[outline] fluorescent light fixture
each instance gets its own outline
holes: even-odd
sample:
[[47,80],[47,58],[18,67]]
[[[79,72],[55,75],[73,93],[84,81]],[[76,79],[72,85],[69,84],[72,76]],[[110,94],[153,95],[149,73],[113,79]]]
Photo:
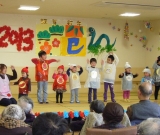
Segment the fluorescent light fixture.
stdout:
[[139,16],[141,14],[135,13],[122,13],[124,14],[120,14],[119,16],[123,16],[132,17]]
[[30,10],[34,11],[39,9],[41,7],[37,6],[32,6],[20,5],[21,6],[17,9],[22,10]]

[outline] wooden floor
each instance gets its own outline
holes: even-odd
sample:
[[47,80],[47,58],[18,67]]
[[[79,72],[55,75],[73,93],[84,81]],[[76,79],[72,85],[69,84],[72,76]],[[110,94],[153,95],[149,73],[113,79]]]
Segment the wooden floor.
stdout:
[[[55,94],[50,94],[48,97],[49,104],[40,104],[37,102],[37,98],[35,94],[33,95],[34,94],[28,96],[34,101],[34,107],[33,111],[36,112],[50,112],[67,111],[80,111],[89,110],[89,105],[87,101],[88,97],[87,98],[87,93],[80,93],[79,96],[80,103],[78,104],[76,103],[70,104],[70,94],[68,93],[64,93],[64,95],[63,104],[56,104],[55,99]],[[138,102],[139,101],[137,95],[138,94],[134,92],[134,94],[132,91],[130,99],[131,102],[129,103],[123,102],[122,97],[122,93],[115,93],[116,97],[115,98],[117,102],[118,103],[122,105],[125,110],[126,110],[129,105],[130,107],[130,105]],[[98,93],[98,98],[99,100],[103,100],[103,93]],[[0,106],[0,112],[3,112],[1,111],[5,108]],[[108,102],[110,102],[110,95],[108,92],[109,97],[108,98]],[[154,98],[152,94],[151,101],[154,101]],[[17,100],[17,95],[13,95]]]

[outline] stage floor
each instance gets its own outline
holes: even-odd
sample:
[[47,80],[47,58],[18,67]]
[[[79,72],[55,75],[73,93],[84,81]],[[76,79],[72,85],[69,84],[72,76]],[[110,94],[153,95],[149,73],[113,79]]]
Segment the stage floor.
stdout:
[[[34,102],[34,107],[33,111],[36,112],[55,112],[62,111],[60,112],[67,111],[80,111],[89,110],[89,105],[87,99],[87,93],[80,93],[79,96],[80,103],[77,104],[77,103],[70,104],[70,93],[64,93],[64,95],[63,104],[58,103],[58,104],[56,103],[55,98],[55,94],[50,94],[48,97],[49,104],[39,104],[37,100],[37,96],[32,94],[29,95],[29,96]],[[130,101],[132,101],[129,103],[123,102],[122,93],[115,93],[116,97],[115,100],[116,98],[117,103],[121,104],[125,110],[126,110],[129,105],[130,107],[130,105],[138,102],[139,101],[137,95],[137,93],[133,92],[135,93],[131,93]],[[98,93],[98,99],[103,101],[103,93]],[[0,106],[0,111],[1,113],[4,108],[5,107]],[[110,102],[110,93],[108,93],[108,102]],[[154,101],[154,98],[152,94],[151,99],[151,101]],[[16,95],[12,95],[17,99],[16,97],[19,97]]]

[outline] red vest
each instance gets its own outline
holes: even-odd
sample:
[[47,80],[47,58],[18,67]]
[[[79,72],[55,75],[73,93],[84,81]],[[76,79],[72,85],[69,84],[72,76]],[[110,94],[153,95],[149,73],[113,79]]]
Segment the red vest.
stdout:
[[38,64],[37,63],[35,68],[36,72],[36,78],[35,76],[36,81],[48,81],[48,77],[49,67],[48,61],[46,60],[43,62],[42,63],[39,59]]
[[19,94],[28,94],[29,89],[28,88],[28,81],[31,79],[27,78],[25,80],[21,77],[19,80]]
[[54,80],[53,86],[53,90],[56,90],[54,91],[59,90],[65,90],[66,92],[66,81],[68,81],[64,78],[63,74],[57,74]]

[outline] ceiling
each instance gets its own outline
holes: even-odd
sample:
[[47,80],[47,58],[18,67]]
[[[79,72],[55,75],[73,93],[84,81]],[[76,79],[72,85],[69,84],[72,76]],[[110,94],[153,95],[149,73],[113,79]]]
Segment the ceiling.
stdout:
[[[141,15],[137,17],[133,17],[129,19],[140,20],[153,20],[160,19],[160,7],[156,8],[150,8],[151,5],[158,6],[160,6],[160,0],[0,0],[0,13],[15,14],[39,15],[54,16],[76,17],[87,18],[99,18],[120,19],[126,19],[126,17],[120,17],[119,14],[126,12],[131,12],[140,13]],[[40,6],[40,9],[36,11],[22,11],[17,8],[21,5]],[[126,6],[123,4],[117,5],[113,4],[107,5],[109,4],[104,5],[102,1],[111,2],[116,2],[121,3],[132,4],[149,5],[147,6]]]

